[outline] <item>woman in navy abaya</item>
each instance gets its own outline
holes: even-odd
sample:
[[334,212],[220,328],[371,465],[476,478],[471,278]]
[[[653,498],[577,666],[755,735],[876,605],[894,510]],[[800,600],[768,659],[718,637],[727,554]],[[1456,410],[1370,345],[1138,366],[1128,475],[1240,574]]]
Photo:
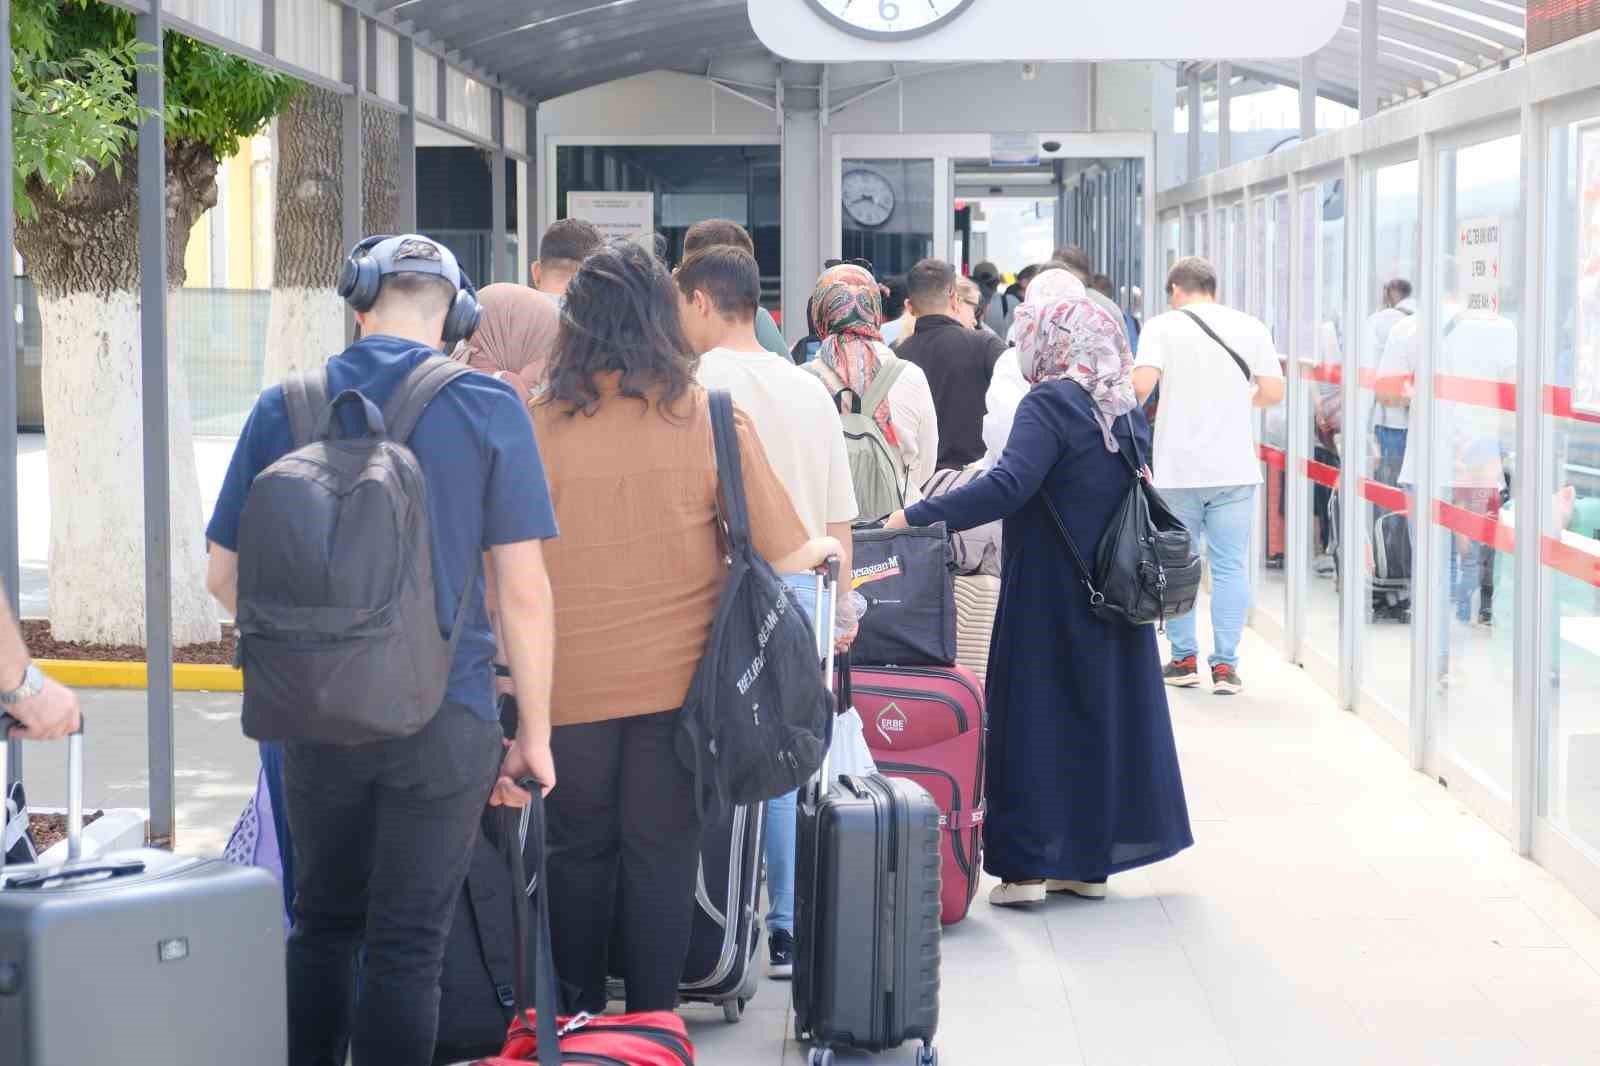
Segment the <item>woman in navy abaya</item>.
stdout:
[[988,667],[989,730],[984,868],[1003,882],[989,896],[995,905],[1035,904],[1054,892],[1101,899],[1110,875],[1169,858],[1192,843],[1154,626],[1136,627],[1092,615],[1086,586],[1040,496],[1048,493],[1077,544],[1089,559],[1111,522],[1150,450],[1150,430],[1131,387],[1132,356],[1117,320],[1084,297],[1073,297],[1019,309],[1015,335],[1022,371],[1032,386],[1018,407],[1007,446],[993,471],[959,490],[915,505],[890,517],[890,527],[945,522],[953,532],[1004,519],[1002,588]]

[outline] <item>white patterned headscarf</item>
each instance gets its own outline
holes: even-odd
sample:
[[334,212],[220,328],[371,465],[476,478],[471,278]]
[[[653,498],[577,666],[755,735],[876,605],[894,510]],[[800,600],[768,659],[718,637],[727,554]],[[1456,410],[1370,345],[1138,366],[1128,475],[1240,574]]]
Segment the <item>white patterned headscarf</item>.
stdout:
[[1133,356],[1120,321],[1081,294],[1045,304],[1026,305],[1016,313],[1019,326],[1018,353],[1023,376],[1032,385],[1059,379],[1073,380],[1087,392],[1095,403],[1106,448],[1112,452],[1120,451],[1111,429],[1116,419],[1138,406],[1132,379]]
[[1029,326],[1030,320],[1024,313],[1024,309],[1030,306],[1037,308],[1065,299],[1085,297],[1086,293],[1084,285],[1075,275],[1064,269],[1052,268],[1041,272],[1032,279],[1027,288],[1023,305],[1016,311],[1008,340],[1012,346],[1020,346],[1022,331]]

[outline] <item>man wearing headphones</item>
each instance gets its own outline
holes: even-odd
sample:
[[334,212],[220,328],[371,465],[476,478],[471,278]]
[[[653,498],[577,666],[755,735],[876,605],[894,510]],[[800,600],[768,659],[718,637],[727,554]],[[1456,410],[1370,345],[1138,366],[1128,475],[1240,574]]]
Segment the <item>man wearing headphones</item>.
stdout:
[[[470,602],[455,649],[443,706],[421,732],[398,739],[348,747],[294,741],[285,745],[283,781],[296,864],[294,923],[288,946],[290,1058],[298,1066],[344,1066],[347,1045],[356,1065],[427,1066],[433,1055],[444,948],[485,802],[520,803],[528,797],[513,782],[532,776],[548,791],[556,781],[550,750],[549,699],[553,634],[551,594],[540,541],[558,533],[530,422],[510,387],[486,375],[470,374],[450,381],[425,408],[407,442],[425,478],[437,615],[442,635],[449,633],[463,596]],[[354,390],[381,408],[417,365],[472,333],[480,314],[473,288],[448,249],[423,235],[370,238],[358,245],[344,265],[338,286],[360,323],[361,338],[326,364],[326,397]],[[255,476],[296,447],[283,386],[262,393],[243,430],[207,533],[211,548],[208,586],[229,611],[236,611],[240,521]],[[493,702],[494,637],[486,611],[479,558],[484,550],[493,555],[505,645],[519,696],[519,736],[502,758],[502,732]],[[356,403],[336,410],[345,436],[368,433]],[[354,953],[363,942],[367,950],[359,1002],[354,995]]]

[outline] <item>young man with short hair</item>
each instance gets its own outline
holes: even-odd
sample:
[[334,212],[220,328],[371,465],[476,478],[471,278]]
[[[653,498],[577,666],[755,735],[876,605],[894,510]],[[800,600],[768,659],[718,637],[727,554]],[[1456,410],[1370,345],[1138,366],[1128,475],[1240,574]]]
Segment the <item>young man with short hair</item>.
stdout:
[[994,334],[973,328],[976,301],[963,301],[955,267],[948,262],[930,258],[917,263],[907,275],[909,302],[916,315],[916,331],[899,345],[898,355],[924,370],[932,392],[938,422],[939,448],[938,469],[960,469],[983,457],[982,423],[985,412],[985,398],[995,366],[1007,346]]
[[530,266],[531,286],[559,304],[565,293],[567,286],[578,271],[584,259],[602,244],[603,240],[597,228],[587,221],[575,218],[566,218],[554,222],[545,232],[539,244],[539,256]]
[[[555,783],[549,716],[554,614],[541,543],[558,532],[531,423],[509,385],[475,372],[453,380],[424,408],[407,442],[425,481],[436,620],[443,639],[466,602],[442,705],[420,731],[397,739],[345,746],[290,740],[284,743],[284,791],[296,865],[294,924],[287,948],[290,1059],[306,1066],[343,1066],[347,1044],[356,1062],[424,1066],[432,1061],[438,1019],[439,983],[447,936],[486,802],[519,804],[528,798],[515,782],[531,776],[548,791]],[[370,309],[356,312],[362,338],[326,365],[327,396],[354,391],[381,410],[417,367],[441,351],[447,312],[468,284],[448,248],[415,234],[389,238],[352,254],[372,260],[381,284]],[[237,613],[240,538],[247,497],[258,474],[296,447],[284,386],[274,386],[259,397],[239,441],[207,532],[210,548],[208,588],[229,611]],[[519,700],[518,737],[507,749],[494,703],[492,665],[497,646],[486,610],[481,555],[493,557],[502,638]],[[359,403],[334,408],[344,437],[368,431]],[[366,952],[360,996],[355,996],[354,958],[364,943]]]
[[[1255,488],[1262,480],[1252,432],[1252,409],[1281,403],[1285,392],[1283,373],[1269,331],[1257,318],[1216,303],[1217,273],[1203,257],[1179,259],[1169,274],[1167,290],[1172,309],[1146,323],[1134,371],[1135,391],[1142,404],[1160,383],[1161,406],[1154,433],[1153,484],[1208,553],[1212,578],[1211,609],[1215,653],[1210,658],[1214,693],[1235,694],[1243,687],[1237,671],[1238,646],[1250,604],[1250,580],[1246,563],[1253,520]],[[1196,621],[1193,611],[1167,623],[1173,658],[1163,671],[1167,684],[1184,688],[1198,685]]]
[[[729,247],[741,250],[755,258],[755,249],[753,239],[747,230],[738,223],[724,219],[709,219],[692,225],[685,234],[683,254],[686,260],[697,253],[712,247]],[[781,331],[767,309],[758,305],[755,316],[755,333],[763,349],[786,359],[792,359],[791,351]]]
[[[754,425],[776,474],[787,490],[811,537],[834,536],[844,548],[840,573],[850,574],[851,524],[858,512],[840,419],[819,379],[784,356],[768,352],[756,337],[755,327],[760,289],[759,269],[747,250],[727,245],[712,245],[689,256],[676,273],[685,332],[700,360],[697,377],[704,388],[726,390]],[[795,796],[791,794],[767,803],[768,928],[771,977],[792,976],[794,945]],[[845,635],[838,644],[847,647],[855,629],[852,602],[846,594],[838,599],[834,631]],[[814,579],[804,576],[787,579],[816,622]]]

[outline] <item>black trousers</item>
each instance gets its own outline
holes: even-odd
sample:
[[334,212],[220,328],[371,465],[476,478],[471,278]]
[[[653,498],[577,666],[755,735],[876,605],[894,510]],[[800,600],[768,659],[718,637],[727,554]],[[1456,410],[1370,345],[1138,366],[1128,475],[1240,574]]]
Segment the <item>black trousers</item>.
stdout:
[[[355,1066],[431,1066],[438,1022],[440,974],[447,937],[484,810],[503,753],[501,726],[448,703],[424,729],[411,737],[355,747],[291,743],[285,749],[284,783],[297,875],[294,924],[287,947],[290,1060],[293,1066],[345,1066],[344,1047],[349,1046]],[[362,943],[366,949],[359,1004],[355,995],[355,957]]]
[[[555,965],[568,995],[567,1010],[599,1013],[607,1007],[606,982],[613,955],[626,984],[628,1011],[673,1010],[692,926],[701,828],[694,801],[693,776],[681,763],[673,748],[677,711],[554,728],[552,746],[559,782],[548,798],[548,871]],[[612,952],[613,929],[619,941]]]

